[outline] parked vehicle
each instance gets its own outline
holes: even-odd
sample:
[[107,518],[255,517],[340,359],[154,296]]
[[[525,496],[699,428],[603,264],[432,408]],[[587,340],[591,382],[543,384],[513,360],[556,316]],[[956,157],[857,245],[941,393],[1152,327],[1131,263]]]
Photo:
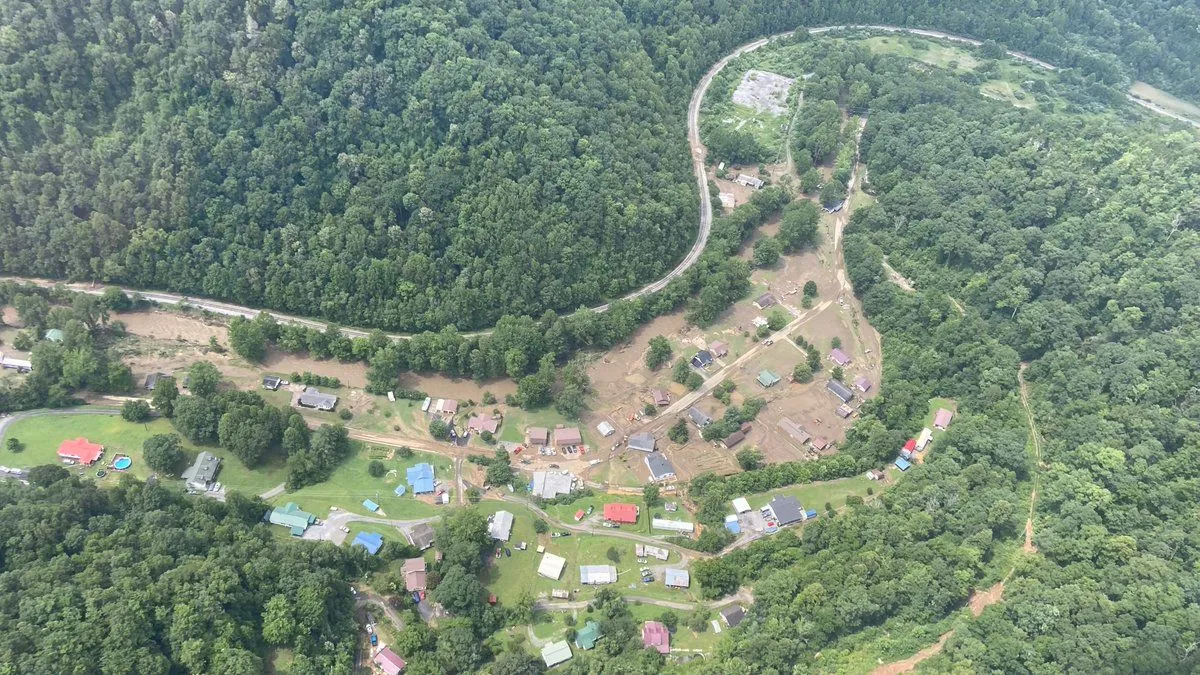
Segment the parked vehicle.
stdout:
[[378,638],[376,634],[372,633],[370,636],[370,643],[373,647],[378,645]]
[[512,554],[512,550],[506,547],[505,546],[504,551],[505,556],[511,558]]

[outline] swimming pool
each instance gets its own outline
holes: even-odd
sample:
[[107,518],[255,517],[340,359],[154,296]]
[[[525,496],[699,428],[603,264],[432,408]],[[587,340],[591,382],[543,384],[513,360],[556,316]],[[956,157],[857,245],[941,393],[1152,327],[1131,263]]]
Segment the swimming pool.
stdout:
[[117,470],[127,470],[132,464],[132,459],[126,456],[118,456],[113,463],[113,468]]

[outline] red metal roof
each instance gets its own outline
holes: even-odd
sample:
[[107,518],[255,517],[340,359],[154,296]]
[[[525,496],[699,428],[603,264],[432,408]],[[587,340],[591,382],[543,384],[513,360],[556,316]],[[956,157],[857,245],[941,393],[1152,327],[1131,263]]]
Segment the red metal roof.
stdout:
[[654,648],[662,654],[670,654],[670,635],[665,625],[656,621],[647,621],[643,626],[643,646]]
[[638,508],[635,504],[621,503],[610,503],[604,505],[603,515],[605,520],[618,523],[636,523],[638,516]]
[[103,453],[103,446],[89,442],[86,438],[80,437],[74,439],[66,440],[61,443],[57,451],[59,457],[75,460],[88,466],[98,460]]
[[910,451],[914,451],[916,448],[916,439],[909,439],[904,446],[904,450]]

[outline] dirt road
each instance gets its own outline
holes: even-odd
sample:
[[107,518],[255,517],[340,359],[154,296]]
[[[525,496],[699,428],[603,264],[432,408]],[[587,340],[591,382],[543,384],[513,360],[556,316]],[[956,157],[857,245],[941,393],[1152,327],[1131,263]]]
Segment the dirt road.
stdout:
[[1028,362],[1022,362],[1019,367],[1018,376],[1020,399],[1029,426],[1031,443],[1034,453],[1034,465],[1033,469],[1034,483],[1031,492],[1029,510],[1025,528],[1025,538],[1022,550],[1027,553],[1036,553],[1037,549],[1033,542],[1034,536],[1034,513],[1040,485],[1040,466],[1042,458],[1041,449],[1041,436],[1029,400],[1028,386],[1024,378],[1024,373],[1028,366]]

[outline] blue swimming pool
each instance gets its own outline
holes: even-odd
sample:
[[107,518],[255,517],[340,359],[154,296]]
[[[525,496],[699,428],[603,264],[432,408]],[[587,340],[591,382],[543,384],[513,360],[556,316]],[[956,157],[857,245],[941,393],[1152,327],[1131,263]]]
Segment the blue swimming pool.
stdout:
[[132,464],[132,459],[126,456],[120,456],[115,459],[113,464],[113,468],[119,470],[125,470],[129,468]]

